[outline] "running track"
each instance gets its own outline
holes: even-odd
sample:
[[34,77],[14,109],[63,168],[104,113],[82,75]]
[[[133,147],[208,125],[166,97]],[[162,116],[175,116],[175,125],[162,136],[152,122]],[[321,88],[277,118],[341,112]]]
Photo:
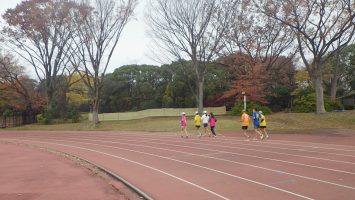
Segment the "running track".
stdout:
[[279,200],[292,199],[355,199],[355,146],[330,144],[301,141],[281,140],[271,139],[267,141],[257,142],[244,141],[242,137],[232,137],[202,138],[192,137],[188,139],[182,139],[173,134],[100,132],[0,132],[0,141],[8,141],[29,144],[53,149],[83,158],[106,168],[127,180],[154,199],[179,199],[207,200],[212,199],[248,199]]

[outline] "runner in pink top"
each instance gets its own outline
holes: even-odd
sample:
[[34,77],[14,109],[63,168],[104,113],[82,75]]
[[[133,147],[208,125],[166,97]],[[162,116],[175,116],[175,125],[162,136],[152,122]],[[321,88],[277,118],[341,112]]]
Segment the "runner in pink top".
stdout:
[[187,121],[186,114],[187,113],[183,112],[181,113],[182,117],[181,115],[181,121],[180,126],[181,124],[181,136],[183,139],[184,135],[183,137],[184,133],[185,133],[185,137],[188,138],[187,125]]
[[214,137],[216,136],[215,129],[214,131],[217,120],[212,112],[211,111],[209,120],[211,131]]
[[187,125],[187,120],[185,115],[182,115],[181,120],[181,126],[186,127]]

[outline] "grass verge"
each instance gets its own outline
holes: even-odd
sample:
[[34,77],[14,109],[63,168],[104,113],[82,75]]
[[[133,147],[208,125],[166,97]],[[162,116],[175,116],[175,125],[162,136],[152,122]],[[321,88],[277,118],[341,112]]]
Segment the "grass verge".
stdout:
[[[93,125],[86,119],[78,123],[57,123],[50,125],[34,124],[8,129],[1,129],[4,130],[33,130],[56,131],[60,130],[85,131],[137,131],[160,132],[177,132],[180,130],[179,123],[180,117],[152,117],[138,120],[118,121],[108,121],[102,122],[96,127]],[[324,114],[318,115],[311,113],[277,113],[267,116],[267,124],[268,130],[279,130],[283,131],[287,130],[324,129],[351,129],[355,131],[355,109],[354,111],[340,112],[331,112]],[[225,132],[239,130],[240,128],[239,116],[217,116],[218,121],[215,129],[219,132]],[[188,117],[188,131],[192,132],[194,130],[193,123],[193,117]]]

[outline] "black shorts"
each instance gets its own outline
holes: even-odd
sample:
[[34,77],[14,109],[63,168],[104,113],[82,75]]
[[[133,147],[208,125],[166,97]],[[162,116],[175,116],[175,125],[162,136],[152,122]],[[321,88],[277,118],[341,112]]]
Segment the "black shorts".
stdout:
[[203,125],[205,128],[208,127],[208,123],[203,123]]
[[266,128],[266,126],[260,126],[260,128]]
[[243,131],[244,130],[247,130],[248,128],[248,126],[242,126]]
[[200,125],[197,125],[194,127],[199,128],[200,128]]

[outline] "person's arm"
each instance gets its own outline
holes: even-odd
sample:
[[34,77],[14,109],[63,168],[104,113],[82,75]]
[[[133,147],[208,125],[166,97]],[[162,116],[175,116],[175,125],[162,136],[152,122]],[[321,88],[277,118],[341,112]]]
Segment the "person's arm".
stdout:
[[261,122],[263,122],[265,118],[265,116],[262,116],[261,118]]

